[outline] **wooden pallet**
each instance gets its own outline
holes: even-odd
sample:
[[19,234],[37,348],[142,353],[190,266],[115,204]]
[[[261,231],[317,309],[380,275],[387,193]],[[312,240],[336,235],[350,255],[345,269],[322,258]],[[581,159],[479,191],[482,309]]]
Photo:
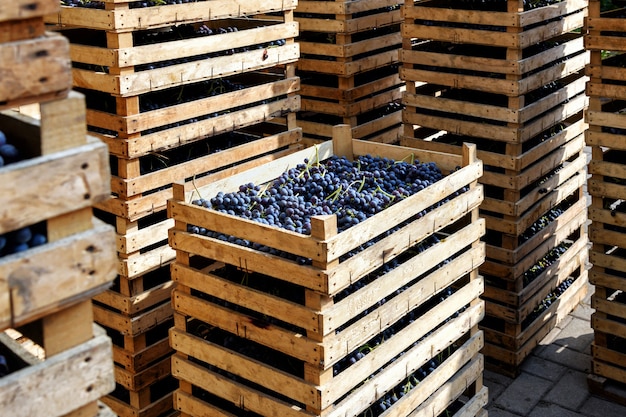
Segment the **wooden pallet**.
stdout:
[[[0,352],[7,359],[11,372],[0,380],[0,405],[4,411],[15,417],[41,415],[58,417],[74,415],[78,412],[89,413],[85,407],[92,403],[95,407],[89,410],[94,414],[79,414],[98,416],[97,400],[114,388],[112,363],[110,359],[111,342],[101,329],[96,328],[95,336],[71,348],[42,360],[25,349],[16,341],[5,333],[0,333]],[[64,384],[58,384],[61,379]]]
[[548,40],[583,27],[585,17],[587,13],[587,1],[577,0],[567,0],[555,5],[546,6],[523,12],[521,1],[509,0],[498,11],[475,10],[464,10],[450,0],[432,0],[406,4],[404,12],[405,22],[403,29],[403,38],[430,39],[446,42],[461,42],[489,46],[522,49],[537,43]]
[[[344,233],[330,233],[331,223],[315,225],[314,236],[305,236],[241,219],[225,218],[222,214],[186,202],[191,195],[175,184],[174,199],[168,202],[168,211],[176,223],[170,234],[170,243],[177,251],[177,261],[173,264],[175,325],[169,338],[177,353],[173,360],[173,374],[182,381],[180,393],[193,396],[192,384],[233,403],[231,395],[223,390],[235,385],[251,409],[260,414],[295,415],[305,411],[338,413],[356,409],[363,410],[406,376],[407,360],[424,348],[430,352],[410,365],[419,367],[421,359],[432,358],[431,348],[440,345],[434,341],[412,348],[410,344],[456,312],[461,304],[469,308],[444,326],[446,332],[435,331],[432,336],[445,334],[448,341],[469,336],[478,350],[480,335],[471,331],[483,305],[476,302],[481,291],[481,281],[475,274],[484,252],[477,236],[484,225],[480,220],[466,224],[468,211],[477,210],[482,190],[476,183],[481,166],[466,155],[465,164],[456,156],[417,152],[420,161],[436,160],[441,169],[448,174],[444,189],[433,191],[433,198],[420,193],[387,209],[384,214],[394,222],[365,221],[349,232],[352,242],[342,242]],[[367,359],[335,377],[332,368],[353,351],[406,315],[412,309],[431,299],[433,288],[443,289],[456,281],[459,290],[399,333],[395,344],[383,343],[369,354]],[[217,190],[230,190],[250,181],[264,184],[304,158],[326,159],[332,154],[333,142],[329,141],[298,153],[198,190],[199,195],[211,195]],[[447,236],[443,245],[437,244],[420,255],[410,256],[395,273],[385,274],[368,286],[341,300],[333,298],[353,282],[366,276],[380,265],[380,250],[398,255],[439,229],[453,224],[455,232]],[[339,260],[341,254],[383,232],[425,205],[439,200],[462,184],[472,185],[470,190],[395,232],[369,248],[372,258],[367,262],[357,259]],[[243,343],[257,343],[301,363],[305,371],[303,375],[279,372],[275,364],[255,361],[220,345],[220,332],[231,334]],[[247,239],[313,259],[313,266],[304,266],[277,256],[187,232],[187,223],[230,234],[245,235]],[[350,126],[341,126],[348,155],[371,153],[401,159],[400,155],[412,150],[350,139]],[[430,269],[425,277],[377,310],[387,325],[371,319],[370,312],[352,324],[350,320],[395,288],[409,283],[415,275],[410,265],[419,265],[419,275]],[[247,383],[236,383],[208,368],[192,362],[193,357],[219,368],[226,366],[229,371],[268,390],[264,408],[255,404],[259,389]],[[273,282],[298,289],[305,298],[298,300],[281,290],[279,294],[245,285],[246,276],[252,282]],[[337,403],[353,387],[405,349],[407,354],[357,392]],[[459,253],[459,257],[440,269],[434,267],[453,253]],[[331,252],[317,249],[320,243],[331,241],[338,247]],[[244,265],[244,269],[232,278],[224,276],[224,268],[236,270]],[[281,404],[279,398],[287,398],[303,410]],[[264,315],[290,325],[265,323]],[[446,226],[435,219],[444,213]],[[410,404],[413,409],[423,401],[425,397]],[[335,216],[311,221],[332,221]],[[451,174],[452,165],[463,167]],[[186,406],[180,405],[181,411],[190,413]],[[383,376],[402,372],[391,379]],[[412,230],[422,224],[424,231]],[[227,302],[225,307],[215,296]],[[211,383],[216,377],[221,383]]]
[[58,1],[54,0],[15,0],[17,1],[7,2],[0,6],[0,42],[11,42],[35,38],[44,35],[46,29],[43,18],[46,15],[58,12],[60,5]]

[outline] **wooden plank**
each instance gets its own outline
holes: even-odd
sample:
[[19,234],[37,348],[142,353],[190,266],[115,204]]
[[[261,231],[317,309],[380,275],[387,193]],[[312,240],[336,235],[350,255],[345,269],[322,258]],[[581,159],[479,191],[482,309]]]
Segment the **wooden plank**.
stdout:
[[[40,363],[3,377],[0,383],[0,402],[2,409],[17,417],[28,417],[36,415],[62,416],[81,406],[98,399],[114,389],[112,361],[110,360],[111,344],[109,337],[101,335],[66,351],[50,357]],[[23,401],[33,396],[37,395],[38,401]],[[64,384],[58,384],[61,379]]]
[[[328,4],[330,3],[324,1],[304,0],[299,2],[295,10],[298,13],[326,14],[337,15],[348,15],[373,11],[384,8],[398,6],[398,0],[365,0],[354,3],[352,2],[339,2]],[[340,16],[343,18],[349,18],[349,16]]]
[[70,304],[86,299],[102,291],[111,284],[116,275],[115,266],[115,254],[112,250],[113,238],[113,229],[109,226],[96,221],[96,226],[91,230],[29,250],[26,254],[17,254],[3,258],[0,268],[0,275],[7,278],[12,309],[12,327],[19,326],[61,309]]
[[167,302],[132,317],[125,314],[116,313],[98,305],[93,305],[94,321],[102,325],[115,330],[126,336],[136,336],[149,330],[155,326],[166,321],[172,317],[172,308],[171,303]]
[[[73,62],[79,62],[93,65],[123,68],[182,58],[191,58],[201,55],[232,49],[244,48],[259,44],[265,44],[279,39],[294,38],[299,35],[297,23],[291,22],[269,24],[255,19],[243,19],[239,21],[231,20],[227,22],[241,28],[237,31],[208,36],[142,45],[123,48],[110,48],[72,43],[70,47],[70,56]],[[129,82],[137,77],[136,75],[130,78],[124,76],[108,77],[115,80],[120,85],[128,85],[129,87],[117,90],[121,93],[129,93],[128,88],[134,84]],[[221,67],[219,59],[213,67],[217,69]],[[256,23],[259,27],[250,26]],[[212,22],[206,22],[210,26]],[[247,60],[242,58],[242,62]]]
[[0,71],[3,75],[0,82],[0,110],[40,101],[47,101],[53,98],[57,99],[66,97],[72,85],[71,68],[69,57],[69,43],[66,38],[58,34],[48,33],[42,38],[12,42],[0,43]]
[[115,372],[115,379],[116,383],[131,391],[139,391],[169,376],[171,367],[171,361],[169,355],[143,370],[133,370],[129,371],[120,367],[116,367]]
[[400,9],[395,9],[384,13],[366,14],[366,15],[345,20],[322,18],[297,17],[296,19],[299,24],[300,31],[322,32],[331,33],[353,34],[362,31],[370,30],[376,28],[401,23],[403,19],[402,13]]
[[[43,156],[29,159],[3,167],[0,171],[1,178],[0,193],[4,195],[20,195],[19,199],[8,200],[0,212],[0,234],[83,208],[87,208],[110,197],[110,186],[107,181],[110,171],[106,146],[93,138],[88,144]],[[41,181],[45,177],[45,190]],[[31,201],[40,201],[34,206]],[[17,218],[16,213],[21,214]]]
[[299,46],[294,43],[275,47],[255,50],[216,57],[206,60],[201,60],[171,65],[154,69],[119,75],[83,70],[72,70],[74,86],[83,88],[96,90],[127,97],[224,77],[239,74],[262,70],[295,62],[299,56]]
[[201,2],[190,4],[179,4],[156,6],[142,9],[131,9],[120,7],[107,10],[84,8],[61,7],[60,14],[45,17],[46,23],[70,27],[74,26],[118,32],[124,32],[200,22],[221,19],[244,17],[250,15],[296,9],[297,1],[293,0],[219,0],[213,1],[208,5]]
[[[177,413],[171,413],[173,401],[173,395],[172,392],[165,394],[143,406],[139,407],[134,406],[110,395],[102,398],[101,401],[111,408],[116,417],[176,417]],[[165,414],[169,412],[171,414]]]
[[51,0],[16,0],[9,2],[3,2],[0,6],[0,21],[18,20],[44,16],[58,11],[60,7],[59,1]]
[[128,314],[135,314],[154,306],[170,298],[174,283],[170,281],[151,288],[142,293],[132,296],[125,296],[116,291],[108,290],[95,295],[93,299],[104,304]]

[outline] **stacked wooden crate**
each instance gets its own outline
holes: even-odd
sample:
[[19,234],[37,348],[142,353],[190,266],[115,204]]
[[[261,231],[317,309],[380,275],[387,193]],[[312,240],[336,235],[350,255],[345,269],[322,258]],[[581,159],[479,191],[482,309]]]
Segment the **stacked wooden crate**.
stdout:
[[480,181],[485,187],[485,200],[481,206],[481,216],[486,219],[486,261],[480,270],[485,279],[486,317],[482,324],[486,341],[484,351],[490,367],[515,375],[521,363],[539,341],[586,294],[586,205],[582,188],[585,183],[584,129],[583,110],[586,106],[584,66],[590,61],[580,31],[587,13],[587,1],[577,0],[541,3],[526,11],[523,1],[481,2],[461,2],[442,0],[405,2],[401,77],[407,84],[403,99],[405,128],[401,144],[424,149],[459,153],[463,142],[476,143],[478,156],[485,163],[485,173]]
[[[164,2],[141,2],[106,0],[101,2],[82,2],[81,7],[62,7],[60,12],[47,20],[70,40],[74,88],[87,96],[87,127],[109,145],[113,198],[98,206],[100,216],[117,228],[118,278],[113,288],[95,298],[95,320],[104,326],[113,340],[117,390],[104,400],[121,416],[155,417],[172,414],[172,391],[177,385],[171,374],[168,328],[172,326],[170,263],[176,254],[167,244],[167,231],[174,223],[166,217],[166,200],[172,196],[171,183],[184,180],[188,190],[300,149],[301,130],[295,127],[295,111],[299,109],[299,81],[295,74],[295,63],[300,53],[295,41],[298,25],[292,18],[296,0]],[[279,128],[267,122],[279,115],[288,122]]]
[[333,125],[347,124],[352,127],[354,137],[388,143],[397,142],[401,126],[401,111],[400,100],[402,83],[398,75],[399,53],[401,46],[400,26],[402,18],[400,7],[402,2],[396,0],[319,1],[300,0],[297,5],[295,18],[300,25],[299,41],[301,49],[301,57],[297,64],[298,74],[301,79],[302,110],[298,115],[298,123],[307,139],[326,140],[331,138]]
[[586,70],[590,78],[587,88],[589,98],[587,144],[591,146],[592,158],[589,167],[588,189],[592,200],[589,210],[590,225],[589,236],[593,245],[590,254],[591,265],[590,280],[595,286],[595,292],[592,298],[592,307],[596,310],[592,317],[592,327],[594,331],[594,341],[592,345],[592,372],[589,378],[589,385],[592,392],[626,404],[626,310],[624,295],[626,288],[626,256],[625,252],[626,190],[624,183],[626,179],[626,140],[626,119],[623,113],[626,108],[626,90],[623,85],[626,75],[624,67],[626,47],[626,8],[602,12],[600,1],[590,1],[585,39],[587,48],[591,54],[591,61]]
[[[111,340],[93,322],[90,298],[110,287],[115,277],[114,229],[94,218],[92,206],[108,198],[110,194],[110,174],[106,145],[86,133],[84,96],[71,93],[71,71],[68,42],[62,36],[46,32],[43,16],[59,9],[57,0],[17,0],[0,4],[0,129],[2,136],[4,161],[0,169],[0,194],[3,198],[0,213],[0,330],[0,353],[4,358],[0,383],[0,408],[6,416],[111,416],[111,410],[98,404],[98,399],[113,390],[113,364],[111,360]],[[30,355],[16,339],[20,334],[32,344],[39,346],[40,356]],[[26,106],[34,117],[18,112],[18,106]],[[7,158],[6,146],[11,146],[11,155]]]
[[483,168],[469,147],[463,157],[351,139],[351,125],[335,126],[334,139],[197,190],[205,201],[220,192],[237,192],[243,184],[265,185],[293,167],[312,167],[336,154],[350,159],[365,155],[377,155],[399,161],[413,156],[423,162],[435,162],[447,177],[340,233],[336,214],[311,218],[311,235],[307,235],[237,217],[189,201],[196,196],[177,185],[167,208],[176,225],[170,232],[170,244],[178,253],[171,277],[178,283],[173,296],[176,323],[169,336],[176,353],[172,359],[173,373],[181,382],[175,394],[175,407],[185,415],[323,416],[414,415],[484,415],[487,390],[482,384],[482,358],[483,334],[477,326],[484,313],[484,304],[479,298],[484,285],[476,270],[484,259],[484,245],[479,241],[484,231],[484,221],[476,216],[484,194],[477,182]]

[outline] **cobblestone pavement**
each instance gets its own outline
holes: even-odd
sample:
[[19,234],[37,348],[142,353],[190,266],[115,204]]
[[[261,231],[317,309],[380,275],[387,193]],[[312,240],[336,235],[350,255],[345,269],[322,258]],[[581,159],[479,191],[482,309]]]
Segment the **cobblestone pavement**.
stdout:
[[588,389],[587,378],[591,369],[590,347],[593,340],[593,331],[590,324],[590,318],[593,311],[590,305],[590,295],[594,292],[591,284],[587,298],[550,333],[542,341],[521,366],[521,374],[514,379],[485,369],[484,383],[489,389],[489,402],[487,409],[490,417],[626,417],[626,407],[591,394]]

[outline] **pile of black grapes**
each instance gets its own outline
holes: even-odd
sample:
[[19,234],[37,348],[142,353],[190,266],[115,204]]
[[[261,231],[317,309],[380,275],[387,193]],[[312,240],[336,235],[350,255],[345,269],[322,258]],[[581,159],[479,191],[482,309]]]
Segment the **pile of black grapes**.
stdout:
[[25,251],[31,248],[47,243],[46,234],[39,230],[41,227],[37,227],[24,227],[15,231],[0,235],[0,256],[8,255]]
[[[443,174],[435,163],[406,162],[365,155],[351,161],[344,157],[333,156],[323,161],[311,162],[307,160],[288,170],[266,186],[255,185],[251,183],[239,186],[239,191],[227,193],[220,192],[211,199],[201,198],[193,201],[193,204],[213,209],[225,213],[303,234],[310,234],[311,226],[310,220],[311,216],[336,214],[340,232],[363,221],[390,206],[422,190],[443,178]],[[190,226],[192,232],[217,236],[196,226]]]
[[[3,256],[24,251],[30,248],[44,244],[47,240],[44,233],[40,233],[38,227],[25,227],[17,230],[0,236],[0,256]],[[21,154],[14,144],[8,143],[6,134],[0,130],[0,167],[17,162],[23,159]]]
[[0,130],[0,168],[7,164],[16,162],[20,160],[21,156],[19,151],[16,146],[12,144],[7,142],[7,138],[4,132]]

